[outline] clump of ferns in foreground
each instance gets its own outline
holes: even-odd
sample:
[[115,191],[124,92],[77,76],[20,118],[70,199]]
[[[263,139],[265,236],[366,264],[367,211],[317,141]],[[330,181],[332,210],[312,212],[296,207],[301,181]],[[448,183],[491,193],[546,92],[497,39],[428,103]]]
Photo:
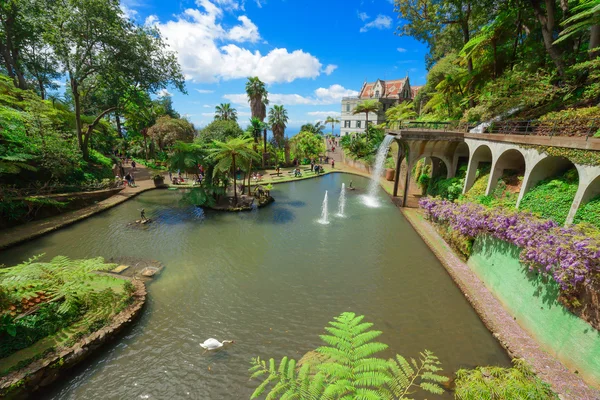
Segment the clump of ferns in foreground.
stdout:
[[263,381],[252,394],[251,399],[257,398],[270,388],[266,399],[289,398],[306,400],[319,399],[408,399],[410,395],[419,389],[434,394],[442,394],[444,390],[439,384],[448,381],[447,377],[438,374],[442,369],[437,357],[427,350],[420,354],[419,360],[412,359],[408,361],[398,354],[395,359],[383,359],[372,356],[376,353],[384,350],[389,346],[374,341],[383,332],[370,329],[374,324],[362,321],[365,316],[357,316],[353,313],[343,313],[333,319],[325,329],[329,334],[319,336],[327,345],[310,352],[298,362],[285,356],[276,367],[275,359],[270,359],[268,363],[258,357],[252,360],[252,378],[261,377]]

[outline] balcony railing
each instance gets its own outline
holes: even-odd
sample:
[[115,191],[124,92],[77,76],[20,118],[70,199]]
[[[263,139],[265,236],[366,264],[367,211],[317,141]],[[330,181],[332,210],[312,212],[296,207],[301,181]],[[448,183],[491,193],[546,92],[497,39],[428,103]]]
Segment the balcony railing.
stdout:
[[515,120],[488,122],[473,122],[453,121],[449,122],[435,121],[422,122],[420,121],[407,121],[399,123],[388,123],[386,128],[397,130],[437,130],[447,132],[478,133],[483,134],[509,134],[543,136],[583,137],[590,138],[597,134],[600,136],[600,119],[572,119],[567,122],[556,120]]

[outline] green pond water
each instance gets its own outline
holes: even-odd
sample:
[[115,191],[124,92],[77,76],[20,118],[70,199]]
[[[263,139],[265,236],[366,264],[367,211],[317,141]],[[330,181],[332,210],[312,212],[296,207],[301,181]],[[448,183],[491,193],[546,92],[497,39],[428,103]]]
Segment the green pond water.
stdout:
[[[378,194],[381,206],[375,209],[364,206],[360,198],[368,184],[368,179],[342,174],[334,174],[317,179],[277,185],[272,193],[277,202],[261,210],[235,214],[208,212],[180,203],[181,192],[167,190],[147,192],[117,207],[69,227],[0,253],[0,263],[13,265],[35,254],[64,255],[74,258],[131,256],[158,260],[167,265],[160,277],[149,285],[149,297],[143,316],[123,337],[105,348],[40,397],[51,399],[247,399],[258,382],[248,380],[249,360],[254,356],[281,358],[285,355],[297,358],[322,344],[318,337],[329,320],[347,310],[362,314],[384,334],[379,339],[391,347],[380,356],[391,356],[396,353],[415,358],[423,348],[435,351],[448,375],[457,368],[488,364],[509,366],[508,356],[486,328],[439,262],[383,191]],[[199,343],[210,337],[235,340],[236,344],[223,351],[203,355]],[[347,192],[346,218],[335,217],[341,185],[351,180],[359,190]],[[325,190],[329,192],[330,225],[318,224]],[[155,222],[140,229],[126,225],[138,217],[141,207]]]

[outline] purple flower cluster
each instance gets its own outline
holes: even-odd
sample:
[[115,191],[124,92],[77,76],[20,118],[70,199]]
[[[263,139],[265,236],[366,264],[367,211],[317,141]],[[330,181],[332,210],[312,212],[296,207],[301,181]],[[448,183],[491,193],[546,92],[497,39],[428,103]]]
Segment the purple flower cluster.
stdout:
[[429,218],[434,222],[444,224],[466,236],[472,238],[482,235],[488,235],[515,245],[521,248],[520,261],[532,270],[536,269],[545,274],[551,275],[564,292],[575,294],[579,285],[599,276],[600,268],[600,240],[597,232],[591,232],[590,228],[578,225],[567,227],[561,227],[551,220],[543,220],[529,213],[508,210],[500,208],[487,208],[481,205],[472,203],[455,203],[442,199],[426,197],[421,199],[419,204],[426,212]]

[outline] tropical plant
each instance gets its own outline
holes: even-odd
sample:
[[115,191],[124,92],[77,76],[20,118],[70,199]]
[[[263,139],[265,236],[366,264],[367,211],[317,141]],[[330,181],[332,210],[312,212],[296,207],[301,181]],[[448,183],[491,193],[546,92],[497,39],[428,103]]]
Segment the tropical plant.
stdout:
[[386,119],[387,123],[399,124],[406,120],[416,118],[417,114],[414,109],[414,102],[405,101],[407,102],[402,102],[392,107],[385,111]]
[[[377,113],[383,105],[378,101],[373,99],[369,99],[361,102],[356,106],[352,112],[355,116],[356,114],[365,113],[366,123],[366,129],[368,133],[369,121],[368,117],[369,113]],[[369,138],[367,135],[367,141]]]
[[177,141],[191,142],[196,131],[192,123],[184,119],[176,119],[166,115],[158,118],[158,119],[154,125],[148,129],[148,134],[157,144],[160,150],[173,145]]
[[340,123],[340,120],[334,117],[330,116],[328,116],[324,122],[326,124],[331,124],[332,132],[332,137],[334,134],[334,125]]
[[232,121],[237,122],[237,110],[232,107],[230,103],[222,103],[215,107],[215,115],[214,119],[217,120],[228,121]]
[[274,137],[278,143],[282,141],[284,137],[285,128],[286,128],[288,120],[287,110],[285,109],[283,105],[274,105],[269,111],[269,124],[273,133]]
[[283,357],[277,368],[274,358],[267,362],[258,358],[252,359],[251,378],[260,377],[263,381],[252,394],[251,399],[258,398],[270,387],[267,398],[292,398],[305,400],[320,399],[407,399],[417,389],[436,394],[444,393],[440,384],[449,379],[439,374],[442,369],[437,357],[427,350],[420,354],[418,361],[414,359],[408,361],[400,355],[387,360],[373,356],[377,353],[387,349],[387,345],[374,341],[383,332],[369,329],[374,325],[363,321],[364,316],[357,316],[349,311],[333,319],[325,329],[329,333],[319,336],[327,344],[304,356],[300,361]]
[[[249,77],[245,87],[246,92],[251,110],[251,117],[259,119],[262,123],[267,116],[266,111],[266,107],[269,103],[267,90],[264,83],[257,77]],[[264,146],[263,153],[266,153],[267,136],[266,125],[263,130],[263,134]],[[263,155],[263,168],[264,166],[265,160]]]
[[250,119],[250,124],[248,128],[249,133],[250,133],[254,140],[255,144],[258,144],[259,140],[261,139],[261,135],[264,129],[266,129],[266,124],[263,123],[259,118],[253,117],[251,118]]
[[514,367],[510,368],[505,368],[492,366],[480,367],[471,370],[467,369],[461,369],[456,372],[455,388],[455,398],[459,400],[504,399],[534,399],[557,400],[560,398],[552,390],[549,384],[544,382],[538,378],[529,365],[522,359],[512,359]]
[[194,171],[197,173],[199,164],[201,164],[205,156],[205,150],[200,146],[196,144],[188,143],[177,141],[173,147],[172,152],[169,156],[168,160],[169,170],[174,171],[178,170],[185,171]]
[[213,140],[226,141],[231,138],[244,136],[244,132],[236,121],[228,120],[213,120],[210,124],[199,130],[196,141],[199,143],[207,144],[212,142]]
[[250,160],[257,159],[260,157],[258,155],[252,147],[253,138],[231,138],[227,142],[213,141],[214,148],[207,150],[216,164],[213,173],[213,177],[217,175],[220,172],[230,172],[233,176],[234,186],[234,200],[237,205],[237,194],[236,161],[238,165],[242,165]]
[[324,133],[325,125],[321,122],[320,121],[313,124],[314,123],[307,123],[301,126],[300,128],[300,132],[309,132],[314,134],[323,135]]
[[317,157],[325,151],[325,145],[322,137],[318,134],[313,133],[309,131],[302,131],[290,139],[290,145],[295,156],[301,159],[306,158],[308,159]]

